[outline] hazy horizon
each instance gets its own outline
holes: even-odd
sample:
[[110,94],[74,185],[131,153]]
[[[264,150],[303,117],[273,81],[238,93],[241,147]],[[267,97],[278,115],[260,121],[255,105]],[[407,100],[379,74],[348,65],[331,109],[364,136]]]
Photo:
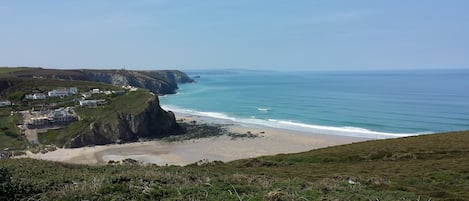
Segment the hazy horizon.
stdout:
[[229,1],[225,0],[185,1],[150,0],[134,1],[66,1],[49,0],[45,1],[0,1],[0,22],[4,31],[0,32],[0,42],[3,47],[0,51],[0,66],[24,66],[69,69],[96,68],[103,69],[117,69],[121,68],[142,70],[161,69],[193,70],[198,69],[229,69],[233,68],[271,70],[310,70],[314,71],[363,70],[469,69],[469,28],[467,21],[469,17],[469,2],[461,0],[435,2],[431,1],[404,1],[378,2],[370,0],[347,1],[337,0],[325,1],[321,0],[311,1],[302,0],[293,2],[260,0],[256,1]]

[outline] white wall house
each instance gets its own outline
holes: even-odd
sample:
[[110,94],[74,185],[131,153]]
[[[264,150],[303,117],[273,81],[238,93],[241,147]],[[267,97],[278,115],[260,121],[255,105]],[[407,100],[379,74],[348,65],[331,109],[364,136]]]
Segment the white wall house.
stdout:
[[101,93],[100,89],[92,89],[91,92],[92,93],[94,94]]
[[69,95],[69,92],[66,90],[51,90],[53,91],[49,91],[48,94],[49,97],[64,97]]
[[78,89],[75,87],[71,87],[67,89],[68,93],[72,95],[74,95],[78,93]]
[[25,98],[28,99],[37,100],[41,100],[46,99],[47,96],[45,94],[41,93],[35,93],[33,94],[29,94],[25,95]]
[[11,102],[8,100],[0,100],[0,107],[11,106]]
[[106,100],[102,99],[100,100],[85,100],[79,101],[80,106],[85,107],[97,107],[99,105],[105,105],[107,103]]
[[78,93],[78,89],[75,87],[69,87],[71,88],[57,89],[53,90],[48,92],[48,96],[51,97],[63,97],[71,95],[74,95]]

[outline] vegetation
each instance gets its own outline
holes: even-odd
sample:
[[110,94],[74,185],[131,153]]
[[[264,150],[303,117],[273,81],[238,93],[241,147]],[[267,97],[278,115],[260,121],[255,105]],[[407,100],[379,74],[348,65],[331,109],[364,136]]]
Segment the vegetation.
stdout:
[[32,69],[31,68],[25,67],[0,67],[0,74],[4,74],[13,72],[20,71],[28,69]]
[[11,114],[12,110],[9,108],[0,108],[0,148],[1,150],[5,149],[14,150],[21,150],[26,148],[28,144],[26,140],[21,136],[18,129],[16,125],[21,119],[20,115],[18,114]]
[[112,164],[105,166],[94,166],[74,165],[28,159],[10,159],[0,163],[0,173],[12,175],[10,180],[3,179],[2,184],[15,199],[28,198],[46,200],[416,200],[469,200],[469,138],[469,131],[366,142],[328,148],[295,154],[285,154],[235,161],[228,163],[217,162],[192,164],[184,167],[170,166],[158,167],[154,165],[140,165],[131,160],[126,163]]
[[101,124],[118,125],[118,113],[137,114],[143,111],[151,100],[155,97],[146,90],[139,90],[137,91],[118,96],[112,96],[100,97],[102,98],[106,98],[107,104],[94,108],[80,107],[76,107],[75,111],[81,118],[81,120],[74,122],[62,129],[50,130],[47,132],[38,135],[40,143],[45,144],[54,144],[58,146],[62,146],[72,138],[81,133],[83,133],[89,128],[91,123],[97,122]]
[[[17,78],[7,77],[1,79],[1,96],[17,104],[7,108],[1,108],[0,115],[0,148],[25,149],[28,144],[24,137],[19,135],[16,124],[20,119],[20,115],[9,116],[11,111],[28,110],[34,107],[49,109],[78,105],[78,101],[81,97],[80,94],[63,97],[49,97],[44,100],[25,100],[24,95],[32,93],[46,93],[51,90],[62,88],[77,87],[80,92],[86,92],[97,87],[103,91],[110,90],[119,91],[123,88],[107,84],[85,81],[68,81],[56,79],[28,78]],[[45,144],[53,144],[62,146],[72,138],[85,131],[94,122],[106,124],[116,125],[118,121],[117,113],[137,114],[143,111],[147,105],[147,102],[153,100],[153,95],[147,90],[141,89],[137,91],[123,94],[112,94],[108,95],[102,94],[92,94],[92,99],[102,99],[106,100],[107,104],[95,108],[77,107],[75,111],[83,120],[75,122],[62,129],[49,130],[47,133],[38,134],[39,142]],[[26,68],[30,71],[35,69]]]

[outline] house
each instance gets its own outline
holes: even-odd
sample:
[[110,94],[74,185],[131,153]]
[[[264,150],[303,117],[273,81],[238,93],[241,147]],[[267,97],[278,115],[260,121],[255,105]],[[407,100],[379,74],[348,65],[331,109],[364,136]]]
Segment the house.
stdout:
[[90,92],[93,94],[101,93],[100,90],[101,89],[92,89]]
[[79,101],[79,105],[83,107],[97,107],[97,102],[94,100],[81,100],[83,101]]
[[60,108],[55,110],[39,111],[35,112],[31,111],[30,113],[32,117],[29,117],[31,118],[25,120],[28,126],[37,127],[48,125],[53,125],[67,123],[72,122],[78,120],[77,116],[71,113],[69,108]]
[[91,93],[89,92],[86,92],[82,93],[82,95],[83,98],[87,98],[91,97]]
[[63,97],[71,95],[74,95],[78,93],[78,89],[75,87],[71,87],[69,88],[59,89],[55,89],[51,91],[48,92],[48,96],[51,97]]
[[76,116],[69,113],[69,110],[62,108],[60,108],[50,112],[48,115],[49,119],[51,119],[51,122],[56,123],[62,123],[69,122],[77,120],[77,118]]
[[69,95],[69,94],[68,90],[64,89],[60,89],[62,90],[53,90],[48,92],[48,96],[51,97],[64,97]]
[[0,100],[0,107],[11,106],[11,101],[7,100]]
[[75,87],[71,87],[67,89],[67,90],[70,95],[74,95],[78,93],[78,89]]
[[131,86],[121,86],[125,89],[127,89],[132,92],[135,91],[139,90],[138,89],[137,87]]
[[47,96],[45,94],[41,93],[35,93],[33,94],[29,94],[25,95],[25,99],[40,100],[46,99]]
[[79,101],[80,106],[85,107],[97,107],[99,105],[103,105],[107,103],[106,100],[102,99],[100,100],[85,100]]

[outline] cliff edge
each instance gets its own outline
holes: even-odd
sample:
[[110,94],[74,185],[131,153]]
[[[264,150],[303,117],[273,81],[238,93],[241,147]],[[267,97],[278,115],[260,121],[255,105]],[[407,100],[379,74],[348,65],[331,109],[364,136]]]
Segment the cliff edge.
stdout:
[[106,144],[130,142],[136,141],[141,138],[159,138],[171,135],[183,133],[183,129],[177,124],[174,114],[170,111],[165,111],[160,107],[158,97],[153,95],[147,102],[143,111],[135,113],[118,111],[108,114],[107,119],[98,119],[89,123],[86,130],[84,130],[64,145],[64,147],[73,148],[94,145],[102,145]]

